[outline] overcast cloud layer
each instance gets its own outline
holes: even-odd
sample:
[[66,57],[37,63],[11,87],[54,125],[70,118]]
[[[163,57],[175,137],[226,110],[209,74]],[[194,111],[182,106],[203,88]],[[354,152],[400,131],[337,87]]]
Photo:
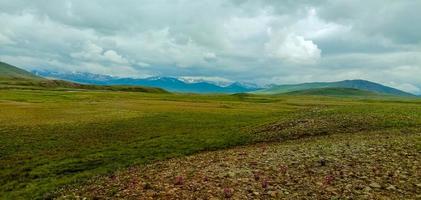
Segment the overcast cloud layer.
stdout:
[[421,93],[421,0],[369,0],[318,1],[272,0],[128,0],[0,0],[0,60],[29,69],[45,69],[57,71],[77,71],[122,76],[140,77],[155,76],[172,76],[214,80],[241,81],[254,82],[260,84],[278,84],[317,81],[333,81],[347,79],[365,79],[378,82],[414,93]]

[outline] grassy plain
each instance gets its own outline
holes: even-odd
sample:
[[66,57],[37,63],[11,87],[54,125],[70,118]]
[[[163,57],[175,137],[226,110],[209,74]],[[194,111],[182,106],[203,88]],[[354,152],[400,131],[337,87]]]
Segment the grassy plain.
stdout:
[[110,173],[118,169],[191,154],[202,151],[207,151],[260,142],[269,142],[296,139],[306,137],[340,133],[348,134],[364,132],[393,130],[410,134],[419,134],[421,129],[421,101],[417,99],[406,99],[387,97],[355,98],[345,98],[314,96],[271,96],[242,94],[230,95],[159,94],[149,93],[106,91],[62,91],[9,89],[0,91],[0,198],[9,199],[50,198],[60,186],[71,184],[80,184],[89,178],[98,175]]

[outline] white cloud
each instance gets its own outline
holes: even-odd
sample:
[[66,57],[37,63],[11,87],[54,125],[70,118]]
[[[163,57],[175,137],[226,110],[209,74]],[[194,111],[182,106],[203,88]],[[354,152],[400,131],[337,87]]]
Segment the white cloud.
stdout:
[[86,60],[97,61],[101,60],[102,55],[103,51],[103,48],[89,41],[84,46],[82,51],[74,53],[70,53],[73,58],[82,59]]
[[390,86],[404,91],[407,92],[415,94],[419,94],[421,93],[421,89],[414,85],[409,83],[403,83],[389,82],[388,85]]
[[147,67],[152,66],[150,64],[143,62],[137,62],[136,64],[142,67]]
[[250,39],[254,37],[260,37],[265,34],[268,27],[270,27],[271,23],[277,20],[277,18],[269,13],[271,12],[267,10],[262,10],[255,16],[233,16],[223,24],[224,30],[226,32],[226,36],[232,41],[242,41]]
[[14,43],[10,38],[5,35],[4,36],[1,32],[0,35],[0,45],[7,45],[14,44]]
[[110,37],[125,54],[132,59],[137,60],[137,63],[147,63],[150,65],[174,65],[177,67],[188,68],[206,65],[208,61],[216,59],[216,54],[210,51],[205,47],[201,46],[190,37],[180,34],[173,33],[167,26],[165,28],[157,30],[149,30],[145,32],[135,34],[130,37]]
[[216,57],[215,53],[211,52],[207,52],[203,55],[205,56],[203,57],[205,61],[210,62],[215,61],[217,59],[217,55]]
[[116,52],[113,50],[109,50],[104,53],[104,57],[105,57],[110,61],[115,63],[124,64],[128,64],[129,62],[124,58]]
[[69,54],[74,58],[79,59],[81,59],[86,61],[95,62],[93,61],[104,62],[110,62],[116,64],[129,64],[128,60],[124,58],[115,51],[113,50],[109,50],[105,51],[103,48],[96,44],[90,41],[84,45],[84,46],[83,50],[79,52]]
[[307,17],[298,21],[297,23],[293,25],[291,29],[295,32],[299,34],[308,39],[321,39],[336,35],[341,35],[350,31],[351,31],[352,27],[351,25],[344,25],[332,22],[327,22],[319,17],[317,12],[315,8],[309,8],[308,11]]
[[279,59],[283,61],[302,64],[314,64],[320,59],[321,55],[321,50],[310,40],[306,40],[301,36],[293,34],[287,34],[286,36],[282,33],[277,34],[271,33],[270,34],[271,37],[269,42],[264,45],[269,56]]

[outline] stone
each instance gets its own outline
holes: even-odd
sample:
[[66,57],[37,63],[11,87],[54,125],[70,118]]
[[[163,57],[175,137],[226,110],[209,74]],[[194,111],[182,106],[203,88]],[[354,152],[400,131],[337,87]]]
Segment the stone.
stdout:
[[396,187],[393,185],[388,186],[386,189],[389,190],[396,190]]
[[368,192],[372,190],[371,187],[367,186],[364,188],[365,193],[366,192]]
[[333,187],[327,187],[325,190],[329,192],[334,192],[337,190]]
[[274,198],[275,197],[277,197],[277,192],[275,191],[270,191],[268,192],[269,196],[270,196]]
[[235,173],[233,172],[228,172],[227,176],[231,178],[235,177]]
[[369,186],[373,188],[381,188],[381,185],[375,182],[372,182]]

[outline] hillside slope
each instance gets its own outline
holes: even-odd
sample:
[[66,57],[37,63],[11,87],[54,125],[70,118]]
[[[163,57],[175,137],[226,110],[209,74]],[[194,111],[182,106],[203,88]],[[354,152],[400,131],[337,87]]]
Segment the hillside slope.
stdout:
[[130,86],[118,85],[109,86],[93,85],[81,84],[68,81],[58,80],[51,80],[43,78],[24,70],[6,63],[0,62],[0,89],[29,89],[33,90],[48,89],[55,89],[64,90],[68,89],[87,90],[100,90],[123,91],[137,92],[158,93],[169,93],[161,88],[151,87]]
[[0,79],[4,80],[15,79],[22,79],[39,80],[43,80],[43,78],[37,76],[29,72],[24,70],[8,64],[3,62],[0,62]]
[[345,81],[331,82],[323,82],[305,83],[301,84],[283,85],[276,85],[271,87],[267,89],[257,91],[256,93],[265,94],[278,94],[290,92],[310,89],[325,88],[350,88],[369,91],[379,93],[401,96],[414,96],[414,95],[394,88],[386,86],[376,83],[364,80],[343,80]]
[[285,94],[290,95],[308,95],[327,96],[364,96],[362,97],[371,96],[385,96],[381,94],[369,91],[351,88],[313,88],[315,89],[310,89],[295,91],[285,93]]

